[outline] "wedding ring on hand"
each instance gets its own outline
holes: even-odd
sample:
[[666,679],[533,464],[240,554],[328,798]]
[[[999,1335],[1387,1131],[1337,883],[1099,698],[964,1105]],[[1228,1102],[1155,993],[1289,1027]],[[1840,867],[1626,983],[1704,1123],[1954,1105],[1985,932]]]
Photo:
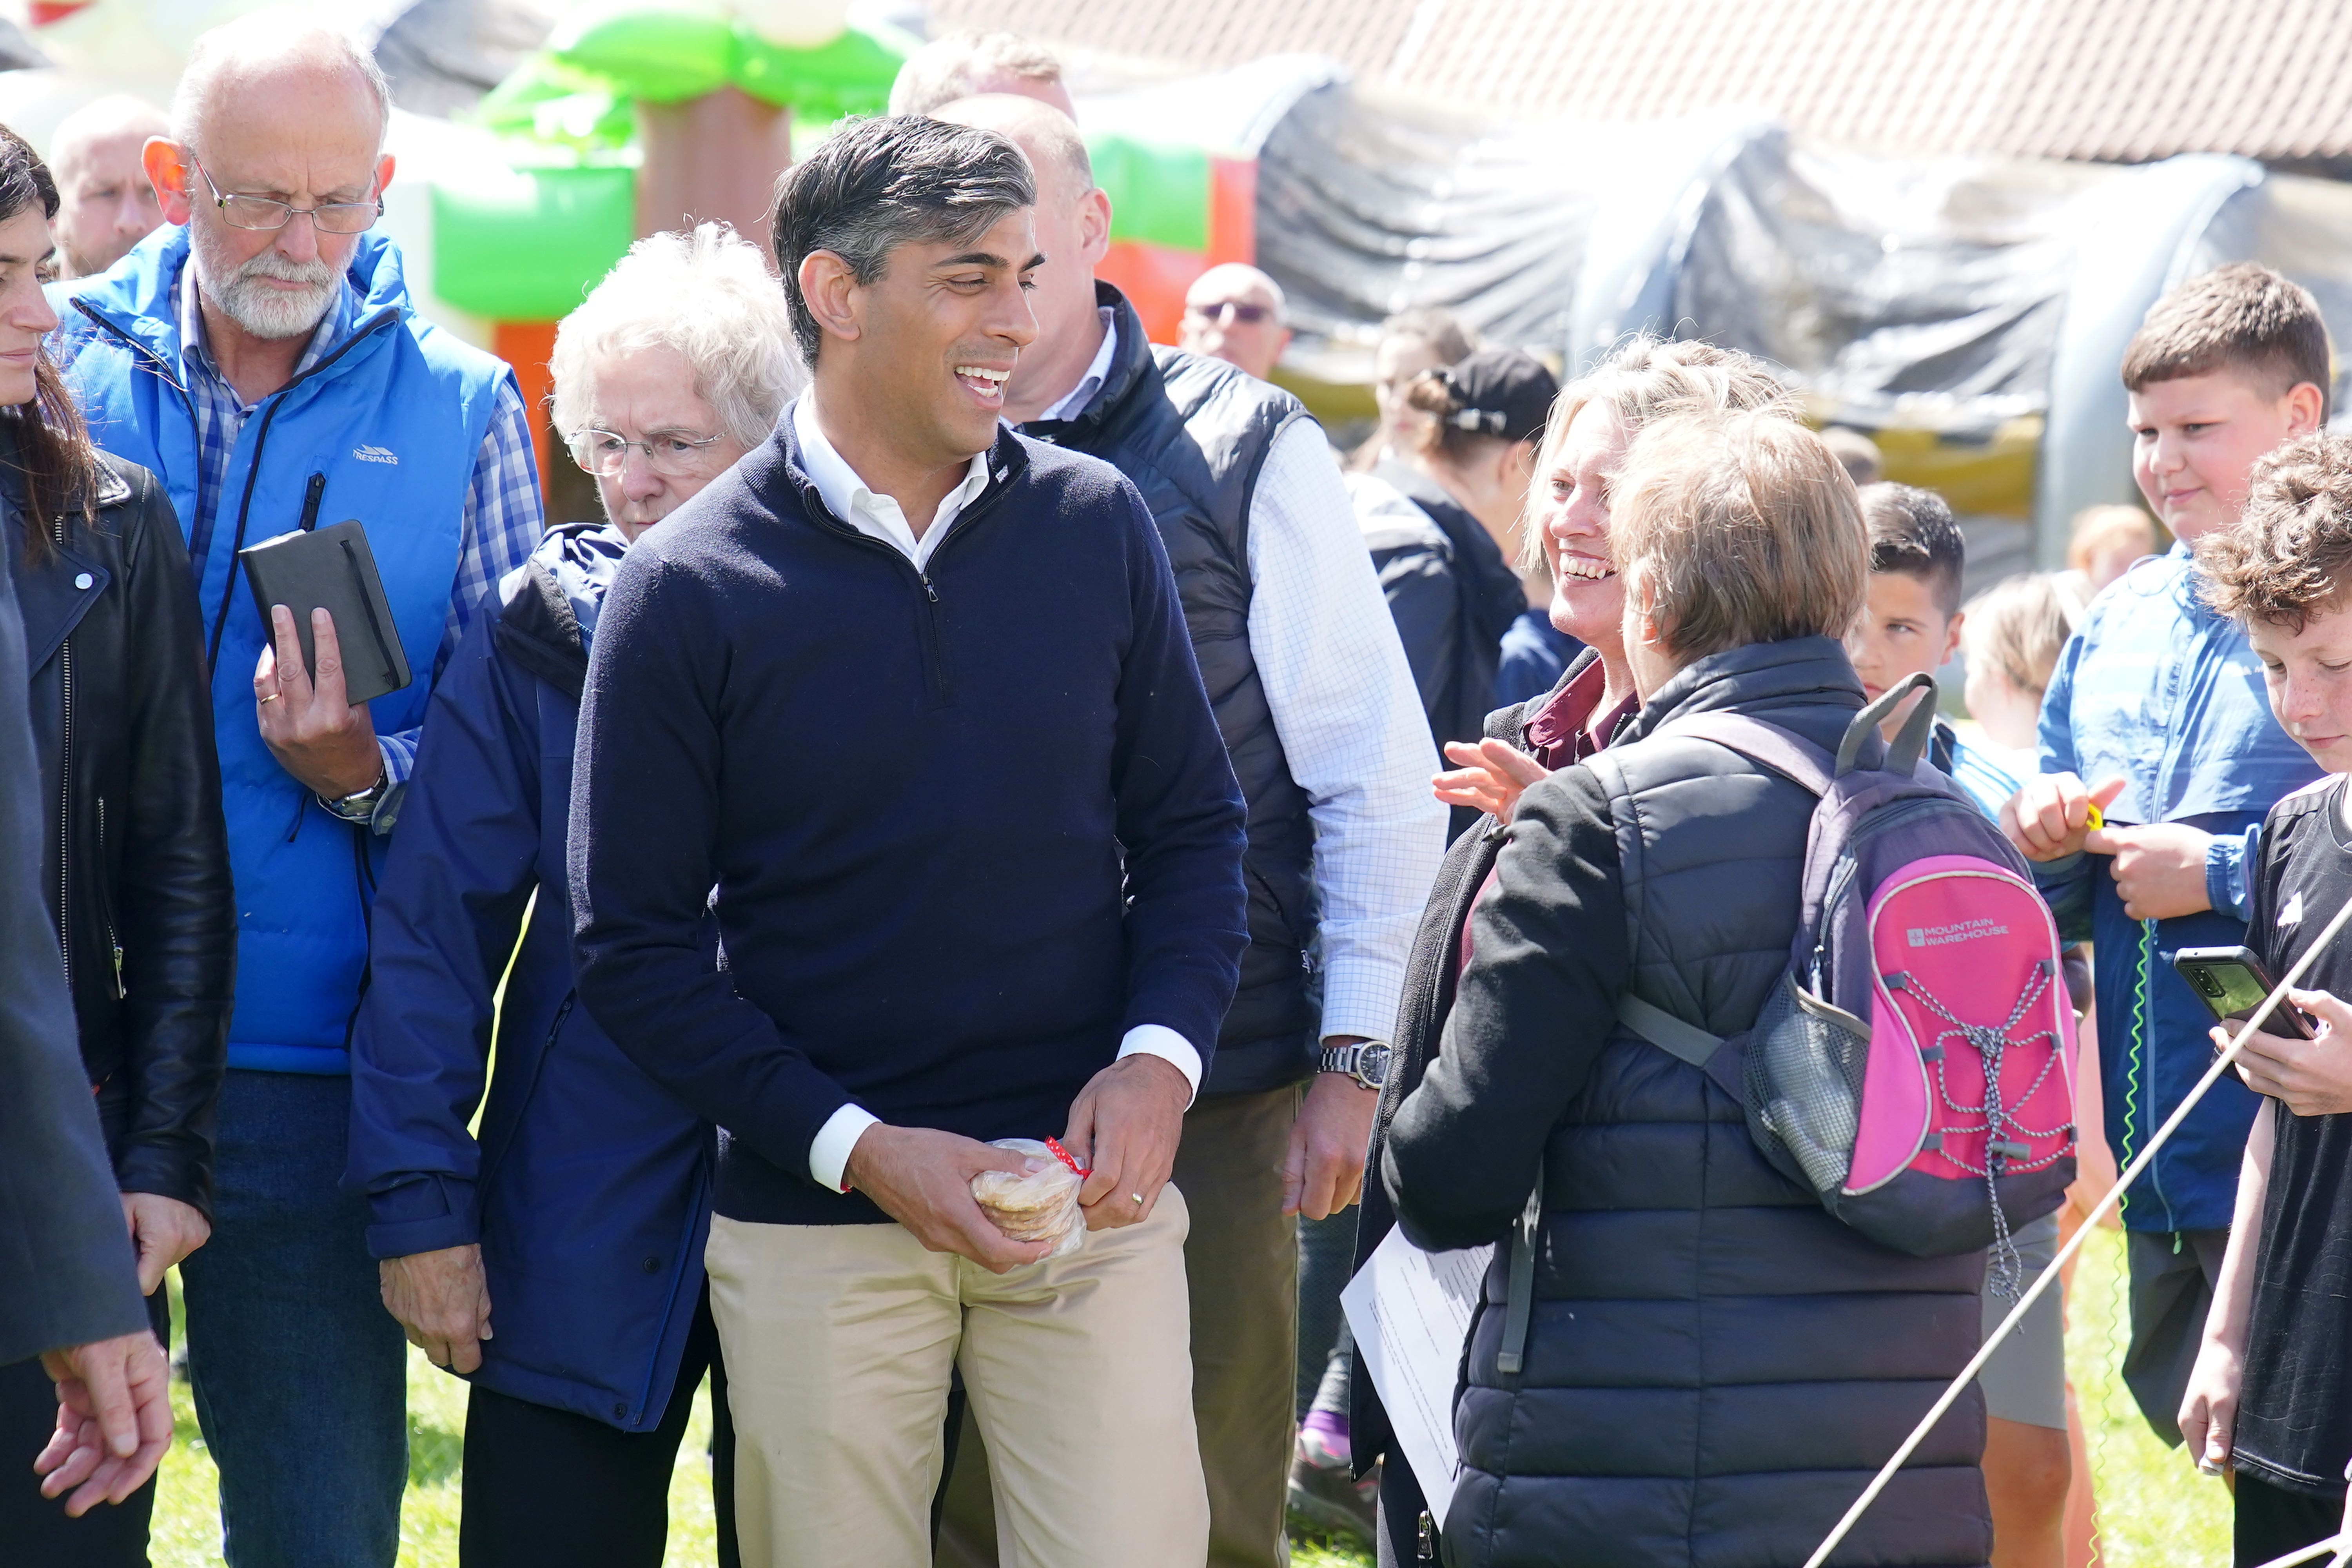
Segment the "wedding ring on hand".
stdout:
[[271,701],[278,700],[282,693],[273,692],[260,697],[257,701],[262,705]]
[[1143,1195],[1139,1193],[1130,1193],[1130,1198],[1134,1205],[1139,1209],[1143,1206],[1144,1201]]

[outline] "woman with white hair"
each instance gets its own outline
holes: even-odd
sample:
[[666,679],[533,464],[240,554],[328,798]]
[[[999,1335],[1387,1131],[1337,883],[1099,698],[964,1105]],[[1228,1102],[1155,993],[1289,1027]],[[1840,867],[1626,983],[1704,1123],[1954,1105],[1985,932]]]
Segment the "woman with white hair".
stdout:
[[[698,1382],[710,1370],[719,1432],[713,1479],[720,1510],[721,1563],[732,1563],[731,1434],[702,1267],[714,1131],[626,1058],[573,999],[566,826],[578,703],[601,599],[629,542],[700,491],[769,433],[803,381],[781,289],[756,248],[720,225],[640,240],[560,329],[552,361],[554,416],[576,461],[594,478],[608,523],[560,526],[497,590],[437,688],[373,918],[372,989],[353,1037],[350,1180],[368,1194],[385,1306],[434,1362],[472,1378],[466,1434],[461,1562],[501,1567],[659,1564],[666,1542],[667,1485]],[[478,1136],[468,1129],[488,1089]]]
[[687,500],[767,437],[805,379],[789,329],[782,289],[758,249],[724,225],[704,224],[689,234],[665,233],[640,241],[560,327],[551,362],[552,419],[580,466],[595,479],[606,517],[629,541]]

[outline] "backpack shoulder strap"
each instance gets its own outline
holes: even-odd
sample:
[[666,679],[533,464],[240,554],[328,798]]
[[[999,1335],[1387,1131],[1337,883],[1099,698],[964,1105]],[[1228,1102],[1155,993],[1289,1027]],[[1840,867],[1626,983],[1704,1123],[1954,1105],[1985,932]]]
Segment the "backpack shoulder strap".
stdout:
[[1657,733],[1689,736],[1719,743],[1819,796],[1828,792],[1834,775],[1834,763],[1826,752],[1782,727],[1745,715],[1728,712],[1702,712],[1669,721]]
[[1648,1042],[1691,1065],[1704,1069],[1724,1043],[1722,1037],[1707,1032],[1628,992],[1621,994],[1615,1010],[1618,1020]]

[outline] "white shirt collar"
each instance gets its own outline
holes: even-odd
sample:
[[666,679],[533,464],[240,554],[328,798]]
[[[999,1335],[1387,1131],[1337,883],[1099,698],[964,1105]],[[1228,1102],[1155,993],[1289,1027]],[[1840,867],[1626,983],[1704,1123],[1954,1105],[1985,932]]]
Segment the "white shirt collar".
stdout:
[[825,437],[815,416],[813,391],[799,397],[793,405],[792,417],[803,467],[827,509],[840,521],[901,551],[919,570],[950,531],[961,513],[988,486],[990,452],[984,450],[972,456],[964,480],[943,500],[930,524],[918,539],[898,501],[869,488]]
[[1104,326],[1104,333],[1100,345],[1084,374],[1072,391],[1036,416],[1040,422],[1075,418],[1084,412],[1100,387],[1107,382],[1118,346],[1118,329],[1115,311],[1110,307],[1098,307],[1099,317]]

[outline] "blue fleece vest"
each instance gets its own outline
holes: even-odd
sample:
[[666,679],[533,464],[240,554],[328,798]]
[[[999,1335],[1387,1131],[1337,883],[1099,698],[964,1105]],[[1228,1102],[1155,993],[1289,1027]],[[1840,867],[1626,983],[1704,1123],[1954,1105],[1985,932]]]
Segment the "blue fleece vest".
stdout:
[[[236,994],[228,1046],[231,1067],[318,1073],[346,1072],[349,1033],[365,981],[368,907],[386,843],[381,837],[337,819],[279,765],[258,733],[251,681],[265,639],[236,551],[301,526],[358,518],[365,527],[414,679],[368,706],[379,734],[415,728],[424,717],[457,571],[464,501],[506,365],[415,317],[394,244],[370,233],[355,247],[347,278],[362,300],[352,328],[311,370],[256,406],[237,437],[208,537],[190,542],[208,644],[217,639],[211,688],[239,920]],[[197,437],[170,291],[190,254],[185,229],[164,227],[67,300],[55,349],[101,447],[156,472],[188,536],[196,519]]]

